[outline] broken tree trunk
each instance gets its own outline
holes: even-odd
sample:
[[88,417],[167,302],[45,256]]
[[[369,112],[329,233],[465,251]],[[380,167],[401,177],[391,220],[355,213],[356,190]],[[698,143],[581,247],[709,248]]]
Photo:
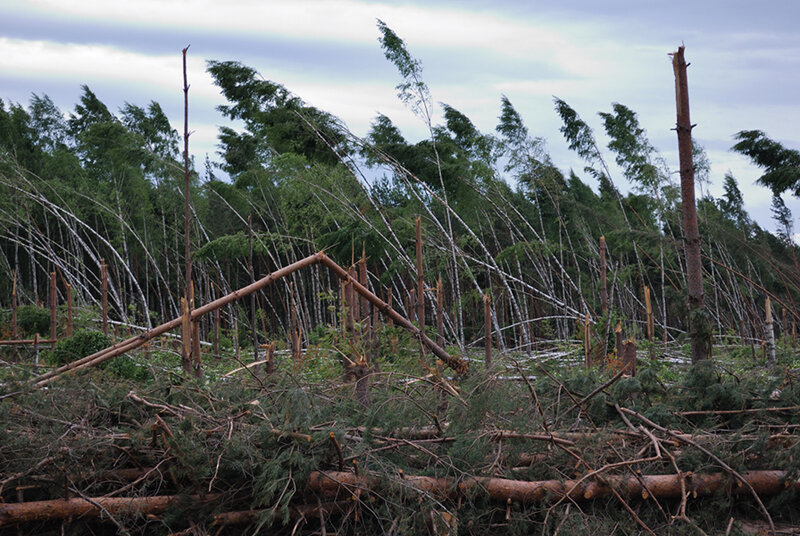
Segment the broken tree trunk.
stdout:
[[770,298],[767,296],[765,303],[765,321],[766,343],[767,365],[770,368],[774,368],[776,364],[775,342],[773,316]]
[[584,321],[583,329],[584,335],[585,368],[590,368],[593,364],[592,354],[591,349],[592,349],[591,342],[591,332],[590,317],[587,312]]
[[491,300],[488,294],[484,294],[483,298],[484,308],[485,334],[485,366],[487,370],[491,369],[492,361],[492,343]]
[[[458,482],[450,478],[436,478],[423,476],[403,475],[403,486],[411,487],[444,498],[452,498],[469,492],[483,494],[494,500],[527,504],[539,502],[554,502],[565,497],[573,500],[590,499],[600,499],[613,496],[615,491],[623,497],[681,498],[684,486],[687,493],[700,496],[718,493],[747,494],[749,489],[726,473],[698,474],[683,473],[662,475],[604,475],[600,478],[587,478],[583,480],[565,480],[527,481],[496,478],[469,478]],[[308,489],[328,496],[338,493],[352,493],[353,488],[370,490],[376,489],[381,485],[378,479],[345,472],[323,472],[315,471],[309,476]],[[800,480],[786,480],[787,471],[751,471],[741,475],[759,495],[774,495],[790,487],[800,491]]]
[[73,304],[72,299],[71,284],[66,284],[66,290],[67,312],[67,320],[66,337],[72,337],[73,333]]
[[182,346],[181,357],[182,369],[187,373],[191,372],[190,352],[191,340],[191,317],[188,305],[188,300],[183,297],[180,299],[181,309],[181,340]]
[[341,279],[352,282],[354,290],[367,298],[372,305],[378,308],[381,313],[386,316],[421,340],[430,351],[439,358],[458,374],[466,373],[468,367],[466,362],[449,354],[412,323],[393,309],[385,302],[355,280],[340,266],[323,253],[318,253],[319,261],[327,267]]
[[417,281],[417,293],[416,314],[420,329],[424,332],[425,328],[425,307],[424,284],[423,259],[422,256],[421,217],[417,216],[415,229],[416,233],[416,259]]
[[[50,276],[50,340],[57,340],[57,317],[56,313],[57,307],[57,286],[56,273],[51,271]],[[52,347],[55,347],[56,342],[52,342]]]
[[[110,347],[70,363],[37,377],[30,381],[37,386],[45,385],[61,374],[73,370],[78,370],[98,364],[114,357],[137,348],[146,342],[165,333],[181,326],[183,317],[181,316],[141,334],[118,343]],[[323,254],[319,253],[305,258],[268,275],[253,284],[249,285],[191,311],[190,318],[197,318],[249,295],[254,292],[261,289],[301,268],[317,263]]]
[[622,348],[623,348],[621,357],[622,369],[628,374],[632,376],[636,376],[636,345],[634,339],[632,337],[623,343]]
[[651,301],[651,294],[649,286],[645,286],[644,289],[645,307],[646,311],[647,333],[647,339],[652,342],[654,335],[654,322],[652,306]]
[[444,320],[443,297],[443,287],[441,275],[437,280],[436,293],[436,315],[437,337],[437,345],[444,347],[445,343],[444,334]]
[[[15,269],[14,273],[11,300],[11,327],[10,325],[11,333],[11,339],[17,339],[18,335],[17,317],[18,300],[17,295],[17,273]],[[17,355],[17,351],[14,347],[12,354],[12,361],[16,361]]]
[[102,328],[105,335],[108,336],[108,279],[107,266],[105,263],[104,259],[101,259],[101,297],[102,319]]
[[605,237],[601,235],[600,240],[600,294],[601,304],[601,311],[604,316],[608,311],[608,301],[607,278],[606,249],[606,244]]
[[[157,515],[163,513],[180,496],[155,496],[151,497],[121,498],[98,497],[86,499],[82,498],[62,499],[16,503],[0,503],[0,526],[4,526],[35,521],[43,521],[82,517],[100,517],[105,514],[125,516],[148,515]],[[191,500],[202,501],[201,497],[192,495]]]
[[[189,319],[195,319],[249,295],[300,269],[318,262],[323,264],[342,280],[351,283],[355,291],[364,296],[383,314],[420,339],[425,346],[458,374],[466,373],[468,366],[463,360],[453,357],[423,333],[407,319],[392,309],[383,301],[363,286],[345,270],[324,254],[320,252],[309,256],[288,266],[280,269],[249,285],[191,311]],[[29,381],[33,386],[40,387],[46,385],[65,372],[74,371],[93,366],[119,355],[135,349],[152,339],[181,326],[183,317],[178,317],[139,335],[125,340],[100,351],[33,378]]]
[[711,330],[705,309],[702,276],[701,241],[698,224],[695,198],[693,152],[691,133],[692,127],[690,115],[687,74],[687,65],[684,58],[684,46],[680,46],[676,52],[671,54],[675,78],[677,117],[676,128],[678,139],[681,185],[684,242],[687,272],[690,340],[691,344],[691,358],[693,363],[709,358],[711,351]]

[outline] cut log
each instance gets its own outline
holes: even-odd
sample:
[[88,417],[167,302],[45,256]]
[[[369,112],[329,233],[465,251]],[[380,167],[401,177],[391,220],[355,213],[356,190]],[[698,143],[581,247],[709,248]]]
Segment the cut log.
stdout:
[[[64,499],[18,503],[0,503],[0,526],[4,526],[35,521],[46,521],[78,517],[100,517],[102,513],[107,512],[115,516],[154,515],[162,514],[180,496],[155,496],[153,497],[121,498],[107,498],[101,497],[86,499],[82,498]],[[198,496],[191,496],[190,500],[197,501],[203,500]]]
[[[491,499],[504,502],[509,501],[525,504],[558,500],[567,497],[572,500],[600,499],[613,496],[615,492],[624,497],[678,498],[682,496],[682,480],[688,493],[700,496],[718,493],[746,494],[750,492],[746,486],[736,482],[727,473],[693,474],[680,474],[627,476],[603,475],[602,479],[527,481],[496,478],[471,478],[458,482],[451,478],[437,478],[422,476],[402,475],[402,485],[444,498],[451,498],[467,493],[483,493]],[[311,473],[308,484],[310,490],[324,495],[351,494],[354,488],[366,490],[378,489],[382,480],[346,472],[322,472],[316,471]],[[743,474],[744,478],[759,495],[774,495],[788,488],[800,489],[800,480],[786,481],[786,471],[752,471]]]

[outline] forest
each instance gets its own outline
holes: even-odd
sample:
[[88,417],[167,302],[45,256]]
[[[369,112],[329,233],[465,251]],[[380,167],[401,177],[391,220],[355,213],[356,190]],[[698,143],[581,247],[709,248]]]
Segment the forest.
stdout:
[[[33,93],[28,104],[0,103],[0,533],[79,534],[473,534],[490,531],[514,534],[797,534],[800,454],[797,331],[800,278],[792,215],[781,196],[800,195],[800,153],[756,130],[740,130],[732,147],[764,172],[758,183],[773,193],[774,235],[750,219],[735,176],[724,176],[724,196],[715,199],[702,186],[713,180],[703,146],[691,145],[705,308],[691,309],[681,190],[676,168],[653,147],[634,110],[616,102],[607,111],[577,110],[556,96],[552,105],[575,160],[572,170],[559,169],[508,97],[500,97],[495,131],[481,133],[467,116],[443,102],[436,105],[419,61],[400,37],[379,20],[380,46],[398,72],[397,96],[426,127],[427,138],[410,142],[388,116],[377,116],[365,138],[354,135],[342,121],[238,61],[207,60],[207,69],[227,103],[220,107],[219,161],[188,161],[188,139],[156,102],[110,110],[87,85],[73,111],[60,110],[47,95]],[[606,146],[580,115],[599,113]],[[693,352],[696,337],[709,339],[706,356]]]

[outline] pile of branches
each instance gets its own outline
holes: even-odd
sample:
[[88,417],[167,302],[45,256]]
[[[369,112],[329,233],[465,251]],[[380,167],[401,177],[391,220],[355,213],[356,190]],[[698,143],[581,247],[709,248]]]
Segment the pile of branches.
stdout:
[[606,372],[574,370],[508,361],[519,377],[513,381],[476,373],[456,384],[432,370],[422,378],[388,373],[372,375],[371,403],[365,407],[354,400],[352,383],[302,383],[298,377],[265,378],[252,369],[209,385],[184,381],[133,383],[94,370],[0,402],[0,532],[126,534],[357,534],[477,534],[500,530],[515,533],[642,533],[651,534],[742,533],[745,522],[759,521],[766,530],[798,521],[799,390],[790,371],[771,381],[742,379],[705,363],[688,371],[679,383],[668,384],[659,376],[657,364],[645,364],[636,378]]

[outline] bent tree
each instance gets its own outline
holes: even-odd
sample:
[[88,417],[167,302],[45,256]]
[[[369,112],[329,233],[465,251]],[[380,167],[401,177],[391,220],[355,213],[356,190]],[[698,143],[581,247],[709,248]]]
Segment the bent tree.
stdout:
[[676,52],[671,54],[675,77],[677,116],[676,128],[678,140],[684,240],[687,275],[690,338],[692,363],[696,363],[709,357],[711,352],[711,329],[705,310],[702,271],[701,246],[697,217],[694,186],[694,169],[691,132],[691,125],[688,93],[687,66],[684,56],[684,46],[680,46]]

